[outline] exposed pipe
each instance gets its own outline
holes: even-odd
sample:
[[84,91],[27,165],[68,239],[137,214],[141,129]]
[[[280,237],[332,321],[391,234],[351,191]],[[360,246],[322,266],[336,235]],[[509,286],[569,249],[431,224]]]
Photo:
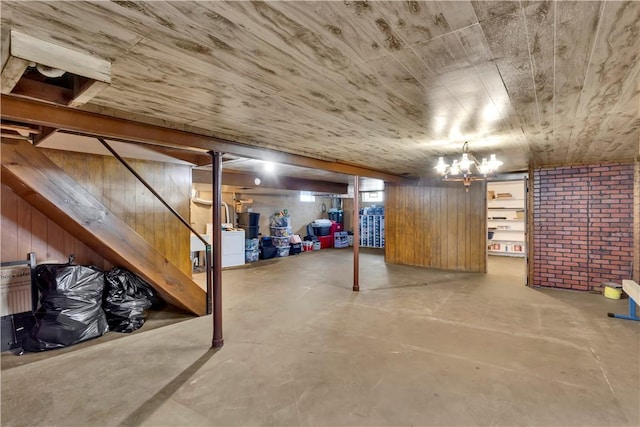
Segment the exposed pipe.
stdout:
[[209,151],[212,161],[212,189],[213,197],[212,220],[213,228],[212,232],[213,248],[213,265],[212,272],[213,282],[211,295],[213,299],[212,303],[213,307],[213,331],[212,348],[221,348],[224,344],[222,329],[222,305],[221,296],[222,274],[222,258],[221,251],[222,227],[221,217],[222,195],[222,153]]
[[221,205],[224,206],[225,210],[225,223],[227,223],[234,222],[229,220],[230,218],[230,217],[228,205],[226,202],[221,202]]
[[354,224],[353,241],[354,268],[353,281],[353,291],[358,293],[359,289],[359,239],[360,241],[359,224],[359,176],[354,176],[354,202],[353,219],[352,223]]

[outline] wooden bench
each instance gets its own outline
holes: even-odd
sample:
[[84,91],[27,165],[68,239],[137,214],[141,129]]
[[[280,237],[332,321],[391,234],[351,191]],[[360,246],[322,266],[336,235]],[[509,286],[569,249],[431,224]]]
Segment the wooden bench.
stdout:
[[630,320],[640,321],[640,317],[637,316],[636,311],[636,306],[640,300],[640,285],[632,280],[623,280],[622,283],[623,290],[629,297],[629,314],[627,315],[620,314],[608,313],[608,316],[611,317]]

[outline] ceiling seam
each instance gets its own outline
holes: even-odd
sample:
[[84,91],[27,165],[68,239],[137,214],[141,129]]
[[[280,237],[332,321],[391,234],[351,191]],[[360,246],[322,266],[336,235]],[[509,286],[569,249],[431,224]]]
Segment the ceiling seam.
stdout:
[[606,6],[606,2],[601,2],[600,7],[601,8],[597,26],[596,34],[594,36],[593,42],[589,56],[586,69],[585,74],[580,93],[577,103],[576,113],[573,119],[571,129],[568,140],[567,156],[569,155],[571,148],[571,142],[573,138],[573,134],[575,129],[576,120],[579,112],[585,85],[589,76],[589,69],[591,68],[592,60],[596,47],[603,17]]
[[522,1],[520,0],[519,1],[520,8],[522,12],[522,17],[524,25],[525,35],[527,47],[528,56],[531,69],[531,76],[533,85],[537,119],[538,119],[538,128],[541,135],[543,134],[541,123],[540,111],[540,107],[538,99],[537,88],[535,77],[536,71],[535,67],[535,63],[532,56],[531,48],[528,31],[527,18],[525,11],[525,9],[522,5]]

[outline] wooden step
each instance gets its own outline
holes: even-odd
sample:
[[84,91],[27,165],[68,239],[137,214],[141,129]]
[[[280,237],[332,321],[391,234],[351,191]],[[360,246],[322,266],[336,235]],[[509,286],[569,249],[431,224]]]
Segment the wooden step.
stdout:
[[2,180],[26,201],[49,217],[53,221],[114,264],[131,270],[150,283],[166,302],[196,315],[203,315],[206,311],[206,292],[168,260],[144,239],[56,165],[41,151],[26,141],[3,140],[1,144]]

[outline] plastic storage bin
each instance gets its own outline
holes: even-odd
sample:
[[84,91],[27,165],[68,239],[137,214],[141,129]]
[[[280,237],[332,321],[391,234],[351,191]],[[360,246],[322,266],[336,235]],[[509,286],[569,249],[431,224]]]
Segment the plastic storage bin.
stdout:
[[277,253],[277,248],[276,248],[272,246],[264,246],[266,247],[261,247],[260,252],[260,258],[265,259],[270,259],[275,257]]
[[238,213],[238,224],[240,224],[248,226],[258,226],[259,224],[260,213],[248,212],[241,212],[243,213]]
[[337,248],[344,248],[349,246],[348,236],[348,232],[338,232],[334,233],[334,247]]
[[299,254],[302,250],[302,243],[291,243],[290,248],[290,252],[289,250],[290,255],[294,255]]
[[249,239],[258,238],[259,230],[259,226],[250,226],[242,224],[238,224],[238,228],[245,230],[245,238]]
[[270,228],[271,232],[271,236],[280,237],[287,237],[289,236],[288,227],[272,227]]
[[279,248],[282,247],[289,247],[290,245],[289,241],[289,237],[279,237],[271,236],[272,241],[274,246]]
[[246,250],[245,253],[245,262],[249,263],[258,261],[260,252],[257,248],[253,250]]
[[277,251],[276,257],[284,257],[289,256],[290,248],[290,246],[285,246],[287,247],[276,247]]
[[259,239],[257,238],[251,238],[249,239],[245,239],[245,250],[249,251],[250,250],[258,250],[259,248]]
[[329,219],[338,223],[343,223],[344,221],[344,217],[342,209],[337,211],[329,211],[328,214]]
[[324,226],[312,225],[315,236],[326,236],[330,234],[331,230],[331,226]]
[[318,238],[321,244],[321,248],[324,249],[333,247],[333,236],[329,235],[325,236],[318,236]]

